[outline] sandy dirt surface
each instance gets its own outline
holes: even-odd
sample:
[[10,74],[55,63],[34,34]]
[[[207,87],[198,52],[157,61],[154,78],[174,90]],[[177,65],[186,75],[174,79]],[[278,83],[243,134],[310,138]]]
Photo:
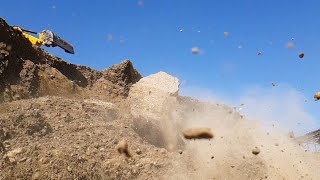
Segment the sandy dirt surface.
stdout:
[[[13,179],[127,179],[226,179],[230,180],[237,179],[246,180],[267,179],[278,180],[319,179],[320,155],[305,150],[297,139],[278,130],[263,127],[259,122],[248,119],[234,109],[225,105],[205,102],[179,95],[179,80],[163,71],[143,78],[130,61],[126,60],[103,71],[99,71],[83,66],[68,63],[32,45],[18,32],[13,30],[4,20],[0,18],[0,179],[8,180]],[[185,138],[183,132],[191,133],[192,138],[196,132],[202,138],[205,129],[207,139]]]

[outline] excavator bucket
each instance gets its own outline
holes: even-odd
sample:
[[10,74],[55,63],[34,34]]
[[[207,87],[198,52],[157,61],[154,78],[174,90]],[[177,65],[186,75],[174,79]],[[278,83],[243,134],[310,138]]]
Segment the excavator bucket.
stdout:
[[65,50],[65,52],[69,53],[74,54],[74,50],[73,46],[58,36],[52,32],[48,30],[43,30],[40,35],[42,40],[43,40],[45,45],[51,47],[49,46],[53,47],[57,46]]
[[61,48],[65,50],[65,52],[69,53],[74,54],[74,49],[72,45],[65,41],[61,38],[58,36],[54,34],[53,35],[53,45],[59,46]]

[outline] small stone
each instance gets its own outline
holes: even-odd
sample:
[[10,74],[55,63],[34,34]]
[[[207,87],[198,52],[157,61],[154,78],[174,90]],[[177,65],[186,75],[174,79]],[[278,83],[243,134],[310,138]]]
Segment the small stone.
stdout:
[[7,51],[11,51],[12,50],[12,46],[11,45],[7,45],[6,49]]
[[142,151],[139,149],[137,149],[136,152],[136,154],[140,155],[141,153],[142,155]]
[[29,158],[26,160],[26,163],[32,162],[30,161],[33,159]]
[[260,153],[260,149],[257,147],[256,147],[252,150],[252,154],[257,155]]
[[89,155],[91,154],[89,150],[87,150],[86,153],[87,156],[91,156]]
[[304,58],[304,53],[300,53],[299,56],[299,58]]
[[28,158],[24,157],[22,158],[17,162],[22,162],[28,160],[26,159]]
[[8,152],[6,155],[6,156],[10,158],[11,157],[13,157],[24,152],[25,150],[22,148],[17,148],[13,150]]
[[4,143],[4,147],[7,149],[8,149],[12,146],[8,143]]
[[8,158],[10,163],[15,164],[13,163],[17,163],[16,162],[15,158],[11,157],[9,158]]
[[67,169],[70,173],[72,170],[73,169],[69,166],[68,165]]
[[187,129],[183,131],[182,132],[182,133],[185,139],[212,139],[214,136],[210,128],[189,128],[191,129]]
[[178,154],[183,154],[183,151],[181,150],[177,151],[180,153]]
[[121,154],[125,154],[126,156],[126,157],[130,158],[131,157],[131,153],[129,152],[128,145],[127,141],[124,139],[123,140],[119,142],[116,146],[116,150]]
[[320,92],[317,92],[314,96],[314,100],[316,101],[320,100]]
[[32,176],[32,180],[36,180],[40,179],[40,173],[38,172],[34,173]]
[[234,168],[236,166],[232,165],[231,164],[231,168]]
[[295,137],[293,132],[290,132],[289,135],[290,138],[294,138]]
[[198,47],[193,47],[191,50],[192,53],[194,54],[198,54],[200,50],[199,49]]
[[162,148],[161,147],[160,152],[161,154],[165,154],[167,151],[166,149]]
[[287,47],[288,49],[292,49],[294,47],[294,43],[290,42],[288,44],[287,42]]

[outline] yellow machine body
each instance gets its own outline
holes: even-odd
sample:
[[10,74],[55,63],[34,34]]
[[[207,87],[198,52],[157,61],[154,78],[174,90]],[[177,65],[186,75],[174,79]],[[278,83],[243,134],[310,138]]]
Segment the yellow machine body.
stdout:
[[24,32],[20,27],[12,27],[15,29],[20,31],[21,33],[22,31],[23,36],[31,42],[31,44],[35,45],[40,46],[44,45],[44,41],[43,41],[40,33],[40,38],[35,37],[29,34]]

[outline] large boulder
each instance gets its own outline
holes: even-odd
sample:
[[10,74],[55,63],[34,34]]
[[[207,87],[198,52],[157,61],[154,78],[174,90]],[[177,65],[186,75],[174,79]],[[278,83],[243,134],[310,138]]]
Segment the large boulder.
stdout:
[[[139,134],[144,138],[149,140],[149,142],[157,146],[161,146],[171,151],[180,148],[183,143],[179,135],[179,125],[178,106],[177,97],[179,90],[179,80],[176,78],[164,72],[159,72],[159,73],[151,75],[147,77],[143,78],[131,87],[129,94],[129,98],[131,113],[138,121],[134,123],[138,134]],[[150,139],[150,132],[147,130],[142,130],[146,127],[150,127],[147,129],[155,129],[151,131],[157,135],[152,135],[152,137],[158,137]],[[140,117],[144,117],[144,121],[142,122]]]
[[164,72],[160,72],[141,79],[140,81],[133,85],[130,91],[129,96],[131,103],[131,112],[134,116],[138,117],[138,116],[142,115],[147,118],[158,120],[162,118],[164,110],[171,104],[176,104],[176,96],[179,90],[179,80],[176,78]]

